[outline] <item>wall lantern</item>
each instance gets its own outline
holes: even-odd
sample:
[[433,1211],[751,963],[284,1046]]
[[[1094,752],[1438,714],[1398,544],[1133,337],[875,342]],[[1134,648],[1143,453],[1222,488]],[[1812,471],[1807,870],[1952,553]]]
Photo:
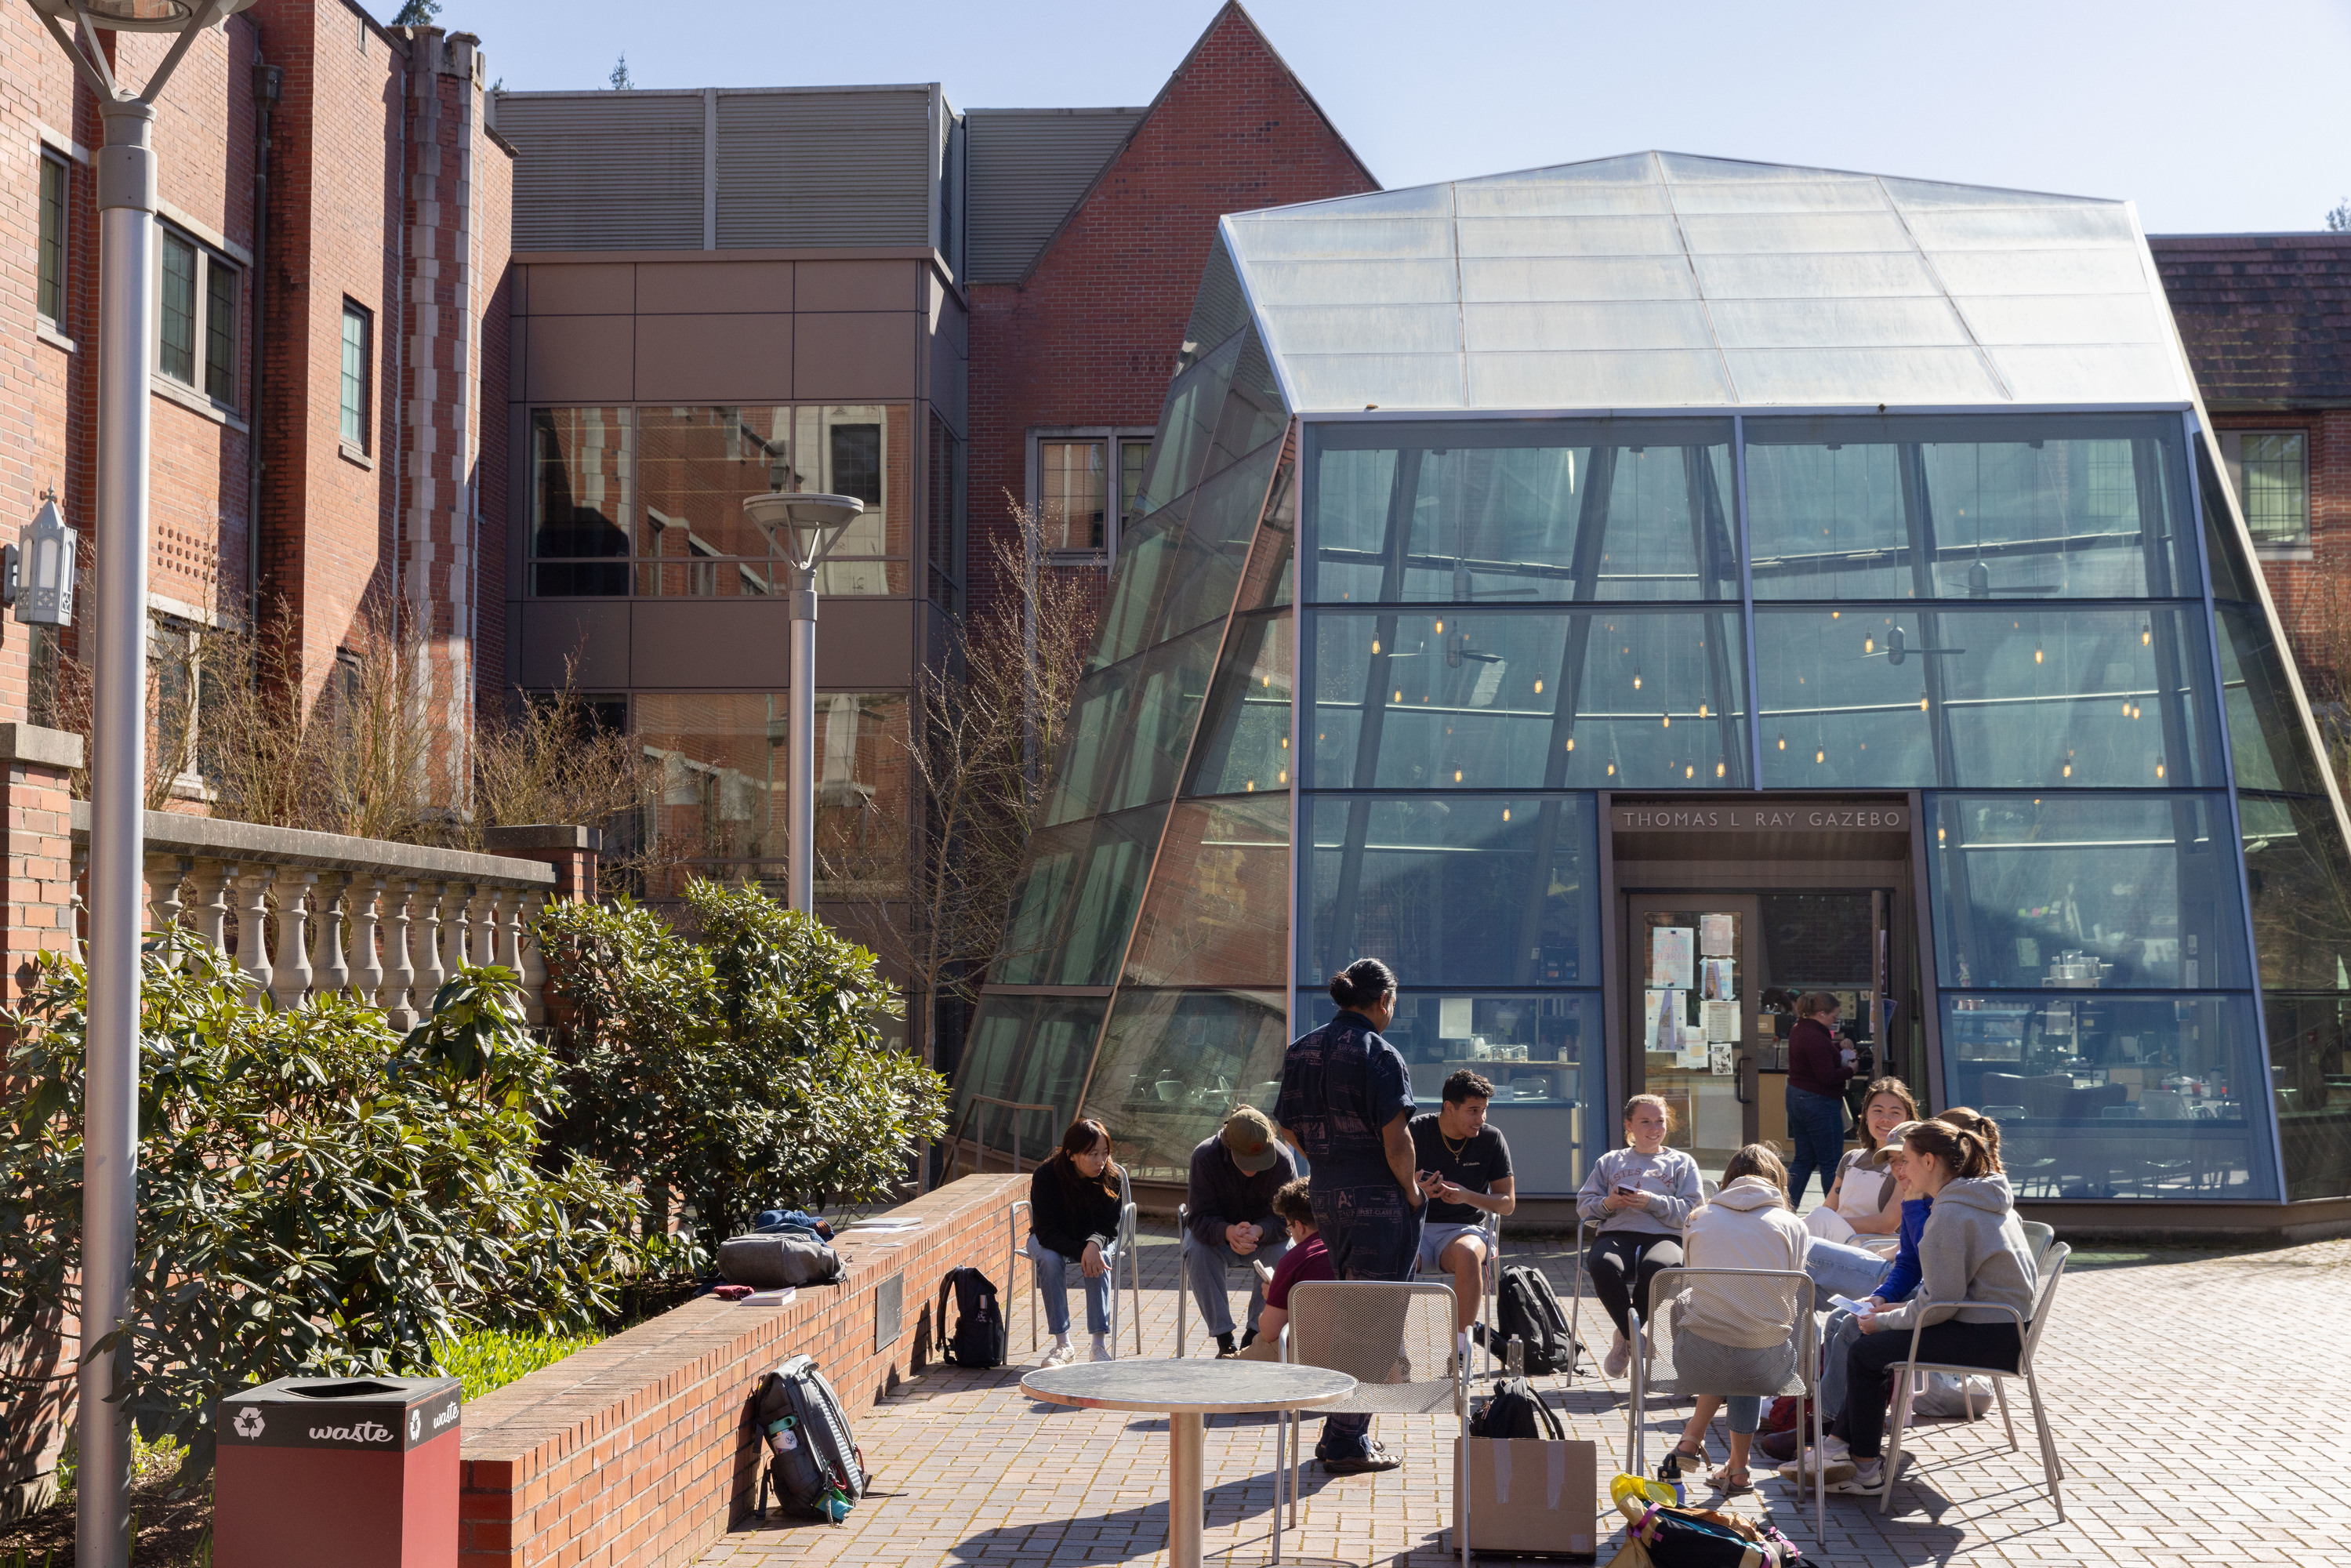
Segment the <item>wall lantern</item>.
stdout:
[[63,522],[50,491],[35,518],[21,529],[18,542],[0,549],[0,603],[12,604],[19,623],[63,628],[72,625],[78,535]]

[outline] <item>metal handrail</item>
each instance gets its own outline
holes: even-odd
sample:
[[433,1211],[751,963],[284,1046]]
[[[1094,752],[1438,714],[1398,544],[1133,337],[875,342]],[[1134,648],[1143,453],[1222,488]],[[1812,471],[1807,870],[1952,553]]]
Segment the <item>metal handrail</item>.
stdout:
[[[1019,1113],[1038,1112],[1057,1113],[1058,1107],[1050,1103],[1013,1102],[997,1097],[975,1094],[969,1097],[948,1141],[948,1161],[959,1163],[964,1134],[967,1127],[974,1108],[984,1103],[1016,1113],[1012,1120],[1011,1170],[1017,1173],[1020,1166],[1020,1124]],[[977,1150],[974,1175],[984,1172],[985,1144]],[[944,1164],[937,1185],[944,1185],[956,1166]]]

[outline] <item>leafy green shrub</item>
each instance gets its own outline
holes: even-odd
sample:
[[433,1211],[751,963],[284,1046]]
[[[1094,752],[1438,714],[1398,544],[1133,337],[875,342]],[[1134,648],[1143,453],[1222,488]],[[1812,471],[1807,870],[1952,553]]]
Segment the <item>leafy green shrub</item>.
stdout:
[[[331,995],[284,1012],[249,1005],[224,954],[180,932],[150,939],[142,988],[138,1232],[120,1387],[141,1437],[185,1444],[184,1479],[203,1474],[213,1462],[213,1404],[222,1395],[285,1375],[396,1372],[431,1363],[434,1346],[483,1325],[558,1333],[591,1328],[626,1280],[666,1263],[661,1242],[637,1243],[643,1202],[591,1159],[575,1154],[541,1165],[542,1123],[561,1114],[558,1061],[523,1029],[513,975],[496,967],[465,969],[441,988],[431,1017],[403,1041],[374,1009]],[[23,1008],[0,1019],[16,1039],[0,1084],[0,1333],[33,1333],[47,1314],[78,1306],[85,978],[80,965],[47,953]]]
[[907,1053],[884,1046],[882,1027],[901,1004],[872,956],[813,917],[788,911],[756,888],[730,889],[695,878],[684,896],[702,941],[688,940],[653,912],[632,905],[556,904],[541,916],[538,930],[551,972],[549,992],[570,1104],[557,1142],[693,1206],[695,1232],[705,1246],[740,1230],[760,1207],[816,1206],[880,1197],[903,1177],[915,1142],[944,1132],[946,1081]]
[[437,1375],[459,1377],[465,1400],[471,1401],[601,1341],[600,1333],[558,1334],[480,1329],[435,1347],[432,1371]]

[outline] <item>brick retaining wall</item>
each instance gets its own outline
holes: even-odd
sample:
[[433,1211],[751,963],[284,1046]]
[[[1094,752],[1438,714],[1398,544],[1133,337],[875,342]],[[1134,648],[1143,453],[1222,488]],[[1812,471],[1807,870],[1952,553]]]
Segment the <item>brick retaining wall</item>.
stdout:
[[[1005,1207],[1025,1193],[1027,1176],[1000,1174],[967,1176],[890,1212],[925,1223],[898,1239],[840,1243],[848,1275],[839,1286],[803,1288],[789,1304],[762,1308],[701,1298],[497,1390],[464,1411],[460,1560],[474,1568],[665,1568],[688,1563],[757,1502],[760,1451],[745,1421],[746,1401],[758,1376],[795,1353],[816,1356],[852,1418],[932,1357],[938,1332],[930,1318],[943,1275],[956,1265],[977,1265],[1007,1291]],[[895,1275],[902,1281],[903,1325],[894,1341],[876,1349],[876,1290]]]

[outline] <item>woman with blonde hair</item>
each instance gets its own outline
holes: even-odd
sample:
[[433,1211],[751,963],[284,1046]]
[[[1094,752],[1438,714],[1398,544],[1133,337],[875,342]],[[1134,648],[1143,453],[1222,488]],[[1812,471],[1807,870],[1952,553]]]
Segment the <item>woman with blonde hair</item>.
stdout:
[[[1699,1276],[1690,1279],[1677,1312],[1673,1352],[1683,1389],[1708,1386],[1777,1390],[1796,1372],[1796,1292],[1784,1282]],[[1722,1188],[1692,1214],[1684,1231],[1683,1247],[1688,1269],[1800,1270],[1812,1238],[1787,1205],[1785,1167],[1769,1145],[1755,1143],[1740,1149],[1725,1166]],[[1668,1480],[1705,1462],[1705,1435],[1718,1406],[1728,1405],[1729,1458],[1708,1479],[1726,1495],[1750,1492],[1749,1451],[1761,1421],[1762,1394],[1698,1395],[1692,1415],[1659,1473]]]
[[1671,1125],[1671,1110],[1658,1094],[1638,1094],[1625,1102],[1623,1126],[1627,1146],[1608,1151],[1594,1161],[1578,1197],[1578,1214],[1599,1227],[1586,1259],[1595,1292],[1618,1331],[1603,1364],[1606,1376],[1622,1376],[1629,1365],[1628,1311],[1637,1298],[1646,1308],[1651,1281],[1659,1270],[1682,1264],[1681,1232],[1690,1212],[1703,1201],[1703,1186],[1697,1164],[1687,1153],[1665,1146]]

